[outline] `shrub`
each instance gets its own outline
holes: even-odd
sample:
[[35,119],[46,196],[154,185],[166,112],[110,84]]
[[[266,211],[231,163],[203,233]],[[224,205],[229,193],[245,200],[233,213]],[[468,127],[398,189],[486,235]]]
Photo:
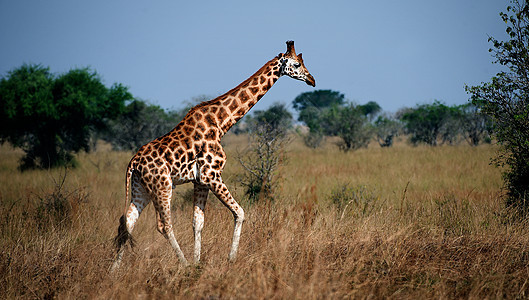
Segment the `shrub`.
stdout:
[[246,171],[240,178],[240,182],[246,189],[246,196],[253,202],[262,199],[274,200],[275,190],[279,180],[278,167],[285,162],[285,147],[289,140],[286,132],[279,129],[275,129],[265,124],[259,124],[249,136],[250,140],[248,148],[244,154],[239,153],[238,158],[240,163]]
[[500,153],[496,159],[496,163],[501,166],[507,166],[504,176],[505,185],[508,191],[507,205],[519,208],[520,212],[526,213],[529,209],[529,148],[529,103],[528,99],[529,91],[529,5],[523,1],[513,0],[513,5],[507,7],[507,13],[499,13],[503,20],[508,25],[506,31],[511,40],[499,41],[491,37],[489,41],[493,43],[494,49],[489,50],[496,59],[496,62],[508,68],[508,71],[499,73],[489,82],[479,86],[467,87],[467,91],[471,94],[472,103],[478,106],[484,114],[489,116],[493,123],[492,133],[502,147]]

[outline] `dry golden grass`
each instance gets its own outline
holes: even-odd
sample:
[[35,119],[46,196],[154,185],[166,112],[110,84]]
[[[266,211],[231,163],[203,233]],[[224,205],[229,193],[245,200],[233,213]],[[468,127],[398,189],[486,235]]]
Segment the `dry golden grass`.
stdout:
[[[529,291],[529,233],[526,220],[513,220],[501,203],[501,171],[488,163],[496,151],[495,146],[411,147],[402,142],[387,150],[376,146],[349,153],[341,152],[329,142],[323,149],[308,150],[297,139],[290,145],[287,164],[280,169],[281,183],[276,201],[250,205],[244,198],[244,191],[237,182],[237,174],[243,171],[235,160],[236,150],[244,147],[245,137],[227,136],[225,142],[229,160],[224,176],[233,194],[245,208],[247,219],[244,225],[237,262],[229,263],[227,259],[233,226],[231,214],[211,194],[206,211],[202,261],[199,266],[181,267],[166,240],[155,230],[154,210],[150,205],[141,216],[133,234],[138,244],[134,250],[126,252],[122,267],[116,274],[108,273],[113,253],[112,240],[124,207],[124,170],[132,153],[114,152],[104,148],[93,153],[78,155],[79,168],[67,171],[63,187],[64,170],[17,172],[16,165],[21,152],[4,145],[0,151],[0,298],[188,298],[387,298],[527,298]],[[192,211],[188,196],[192,185],[178,186],[174,193],[173,220],[176,236],[188,259],[192,254],[193,236],[191,223]]]

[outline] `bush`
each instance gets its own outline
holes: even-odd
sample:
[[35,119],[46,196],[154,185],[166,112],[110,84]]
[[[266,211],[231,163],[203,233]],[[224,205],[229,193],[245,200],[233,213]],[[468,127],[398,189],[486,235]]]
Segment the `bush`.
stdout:
[[514,0],[513,5],[507,7],[507,13],[499,13],[503,20],[508,25],[506,31],[511,40],[506,41],[499,41],[491,37],[489,41],[493,43],[494,49],[489,50],[496,59],[496,62],[508,68],[508,72],[500,72],[489,82],[479,86],[467,87],[467,91],[471,94],[472,103],[478,106],[484,114],[490,117],[493,123],[492,133],[502,147],[500,153],[496,159],[498,165],[507,167],[504,173],[504,180],[508,193],[507,205],[516,207],[525,214],[529,211],[529,101],[528,97],[529,93],[529,7],[527,3]]
[[109,129],[99,135],[101,138],[111,143],[114,149],[119,150],[136,150],[143,145],[156,138],[168,132],[178,124],[183,118],[187,112],[188,108],[178,111],[167,111],[156,105],[150,104],[143,100],[135,99],[125,107],[124,112],[115,120],[109,121]]
[[238,158],[240,163],[246,171],[240,178],[240,182],[246,189],[245,194],[252,203],[262,199],[273,200],[280,177],[278,173],[278,167],[285,162],[285,147],[289,140],[286,132],[279,129],[275,129],[266,124],[260,124],[254,128],[249,136],[250,140],[248,148],[244,154],[239,153]]

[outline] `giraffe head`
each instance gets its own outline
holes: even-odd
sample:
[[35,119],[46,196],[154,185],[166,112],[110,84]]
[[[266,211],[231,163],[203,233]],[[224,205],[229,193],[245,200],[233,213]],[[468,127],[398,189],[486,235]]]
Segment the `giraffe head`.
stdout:
[[281,70],[281,75],[286,75],[292,78],[303,81],[312,86],[315,87],[315,80],[309,72],[305,66],[302,58],[302,54],[296,55],[294,47],[294,41],[287,41],[287,50],[285,54],[280,54]]

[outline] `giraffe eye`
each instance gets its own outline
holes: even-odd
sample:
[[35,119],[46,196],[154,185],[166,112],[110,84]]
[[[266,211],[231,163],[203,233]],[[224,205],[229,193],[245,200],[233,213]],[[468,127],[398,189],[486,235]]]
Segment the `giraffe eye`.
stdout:
[[299,63],[295,63],[294,66],[296,68],[298,68],[302,65]]

